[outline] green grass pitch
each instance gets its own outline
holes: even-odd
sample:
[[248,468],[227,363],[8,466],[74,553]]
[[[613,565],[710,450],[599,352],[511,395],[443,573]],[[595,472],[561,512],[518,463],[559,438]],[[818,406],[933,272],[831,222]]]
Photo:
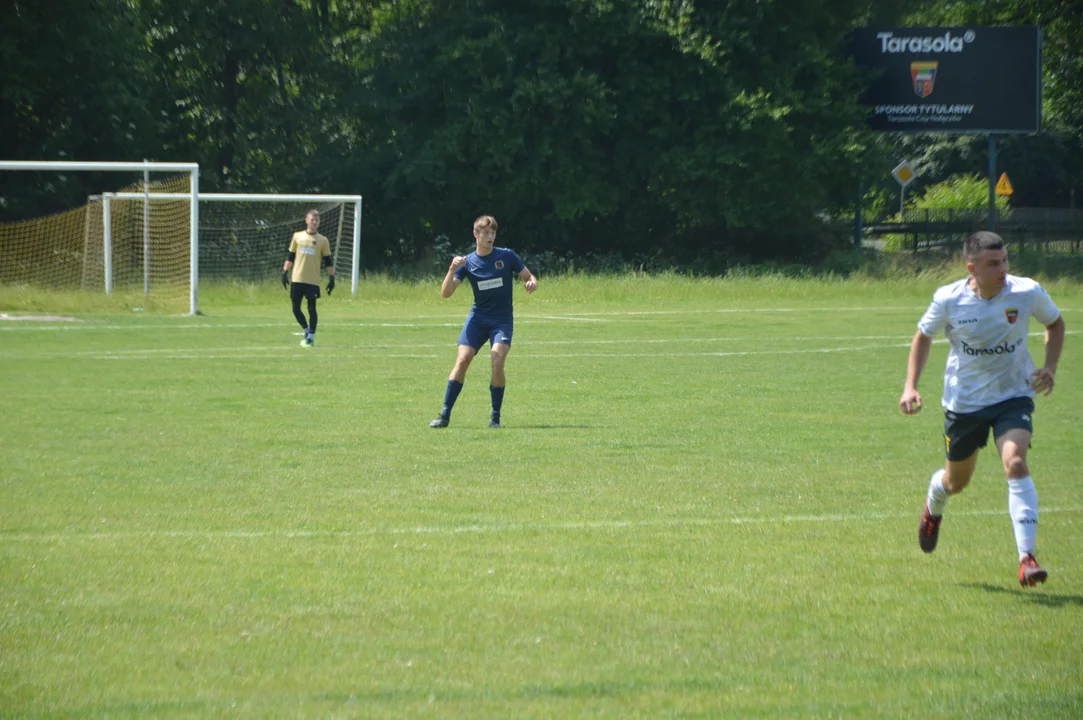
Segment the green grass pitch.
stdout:
[[[911,335],[940,277],[907,281],[741,280],[573,276],[541,279],[537,294],[516,293],[517,321],[501,430],[489,430],[488,352],[476,359],[448,430],[433,430],[470,292],[441,301],[437,285],[372,279],[351,299],[348,285],[321,301],[317,348],[303,350],[282,288],[210,287],[201,299],[205,317],[131,311],[125,301],[0,292],[0,307],[21,318],[31,309],[72,319],[0,319],[0,716],[21,718],[384,717],[770,717],[1083,718],[1083,442],[1083,356],[1078,347],[1083,288],[1067,282],[1049,284],[1070,331],[1053,396],[1039,398],[1031,466],[1042,504],[1038,556],[1051,575],[1044,587],[1021,590],[1002,470],[987,449],[969,490],[949,503],[937,552],[927,557],[917,548],[917,523],[929,475],[942,462],[939,400],[946,346],[937,342],[922,382],[926,411],[910,419],[897,410]],[[1030,347],[1041,363],[1041,327],[1033,326]]]

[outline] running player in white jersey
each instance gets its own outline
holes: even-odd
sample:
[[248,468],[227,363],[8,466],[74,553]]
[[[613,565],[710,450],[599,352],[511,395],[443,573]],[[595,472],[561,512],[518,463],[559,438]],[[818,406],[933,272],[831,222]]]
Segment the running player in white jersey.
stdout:
[[[1038,521],[1038,498],[1027,462],[1035,394],[1050,395],[1065,336],[1065,325],[1055,304],[1041,286],[1031,279],[1009,275],[1006,248],[1000,235],[985,231],[972,234],[963,245],[969,277],[939,288],[919,324],[911,345],[905,385],[898,405],[905,414],[916,414],[923,406],[917,383],[927,362],[933,338],[943,332],[950,344],[944,379],[942,403],[945,410],[945,467],[932,475],[919,529],[919,545],[926,554],[935,550],[944,509],[949,497],[966,489],[975,470],[978,450],[986,445],[991,430],[1007,477],[1009,513],[1013,523],[1019,559],[1019,583],[1025,587],[1047,580],[1047,572],[1038,565],[1034,555]],[[1046,327],[1044,367],[1037,368],[1026,346],[1031,316]]]

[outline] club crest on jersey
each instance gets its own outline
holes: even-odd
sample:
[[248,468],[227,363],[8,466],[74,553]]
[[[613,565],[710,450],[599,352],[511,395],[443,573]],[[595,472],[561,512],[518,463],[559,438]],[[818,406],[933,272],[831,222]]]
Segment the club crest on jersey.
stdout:
[[497,260],[494,264],[495,268],[498,270],[503,269],[505,263],[501,260]]
[[1013,324],[1017,321],[1018,317],[1018,308],[1009,308],[1004,311],[1009,324]]

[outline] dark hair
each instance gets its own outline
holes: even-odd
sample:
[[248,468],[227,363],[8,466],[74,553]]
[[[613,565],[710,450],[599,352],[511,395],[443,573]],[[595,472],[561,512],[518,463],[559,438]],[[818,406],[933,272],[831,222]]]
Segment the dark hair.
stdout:
[[968,261],[973,261],[985,251],[990,250],[1004,249],[1005,245],[1004,241],[998,234],[988,231],[979,231],[969,236],[964,243],[964,255]]

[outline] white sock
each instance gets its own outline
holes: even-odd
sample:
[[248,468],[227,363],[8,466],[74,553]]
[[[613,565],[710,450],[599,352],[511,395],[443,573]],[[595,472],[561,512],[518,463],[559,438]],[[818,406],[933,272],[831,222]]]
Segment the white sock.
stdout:
[[1038,496],[1032,479],[1029,475],[1023,478],[1008,480],[1008,501],[1009,511],[1012,521],[1020,560],[1034,551],[1038,526]]
[[927,508],[932,515],[937,517],[942,516],[949,496],[942,483],[942,479],[944,474],[944,469],[940,469],[932,475],[930,482],[927,499]]

